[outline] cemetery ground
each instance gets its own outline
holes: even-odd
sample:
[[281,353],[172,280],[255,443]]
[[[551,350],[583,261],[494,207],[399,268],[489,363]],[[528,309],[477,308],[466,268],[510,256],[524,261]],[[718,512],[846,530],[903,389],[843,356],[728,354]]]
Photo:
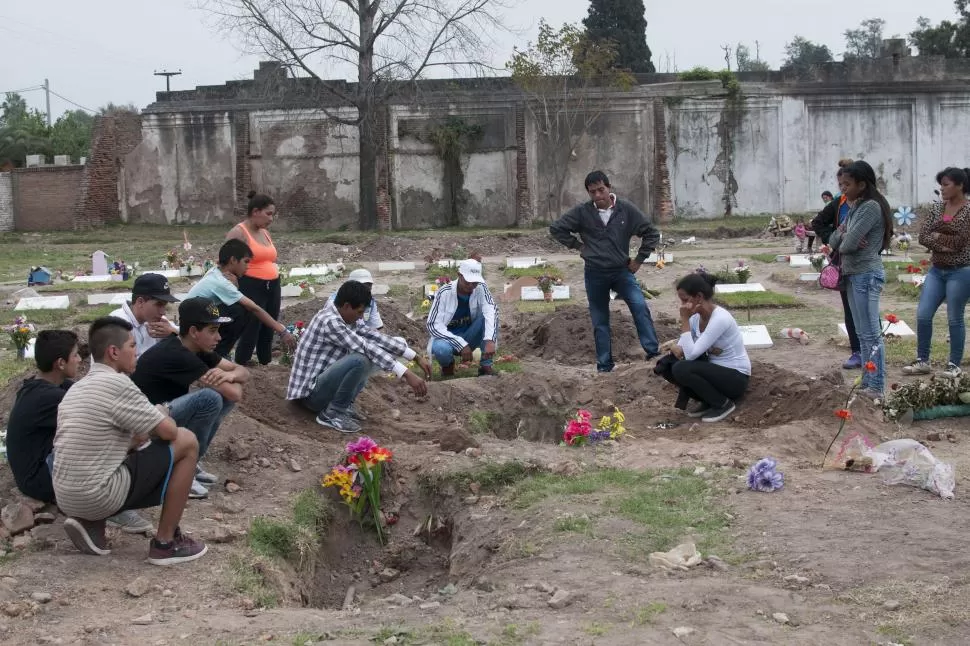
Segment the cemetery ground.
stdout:
[[[78,555],[63,532],[61,515],[51,524],[41,515],[25,538],[0,542],[0,639],[6,644],[447,644],[964,644],[970,618],[966,549],[968,502],[961,487],[950,502],[922,490],[880,484],[878,476],[819,469],[853,374],[838,368],[849,352],[836,327],[842,319],[838,295],[797,279],[803,270],[774,259],[790,252],[790,241],[755,238],[765,222],[756,219],[664,227],[669,238],[697,237],[697,244],[670,246],[675,261],[660,269],[645,264],[638,277],[659,295],[649,302],[662,341],[676,338],[674,281],[700,264],[715,272],[745,259],[770,296],[725,295],[740,324],[766,324],[774,347],[751,351],[755,376],[735,415],[718,424],[699,424],[671,408],[676,394],[645,362],[624,304],[612,304],[616,371],[596,375],[580,260],[548,239],[545,231],[435,231],[379,236],[349,232],[273,234],[286,266],[343,260],[348,270],[365,265],[389,291],[378,299],[387,330],[425,348],[423,324],[406,316],[423,305],[424,257],[483,252],[490,288],[500,295],[506,256],[540,256],[560,270],[571,292],[569,301],[502,302],[499,355],[511,355],[498,377],[434,380],[424,401],[391,379],[375,376],[360,398],[365,432],[395,452],[385,484],[384,509],[399,516],[383,549],[372,530],[361,529],[320,479],[341,457],[345,438],[315,424],[311,415],[282,401],[288,369],[277,364],[255,369],[243,403],[227,418],[212,447],[206,466],[235,486],[215,485],[206,501],[190,501],[182,527],[209,542],[210,554],[190,565],[160,569],[144,563],[147,539],[112,533],[113,553],[99,558]],[[73,270],[97,247],[145,269],[158,266],[167,249],[183,242],[179,228],[129,227],[89,233],[3,236],[0,243],[4,322],[14,317],[12,292],[23,286],[29,264]],[[957,418],[902,427],[886,423],[873,403],[858,400],[848,427],[879,440],[903,436],[924,441],[960,475],[970,468],[964,423]],[[615,446],[578,449],[557,445],[567,418],[583,406],[597,417],[622,409],[628,431]],[[87,306],[85,295],[104,289],[51,286],[41,293],[69,295],[70,309],[25,312],[34,324],[78,328],[115,306]],[[786,486],[773,494],[754,493],[745,487],[746,468],[765,455],[777,458]],[[915,297],[893,275],[902,268],[890,263],[882,307],[915,327]],[[649,553],[668,550],[691,538],[706,560],[684,571],[665,571],[650,564]],[[0,355],[0,415],[7,416],[24,368],[5,347]],[[283,319],[308,321],[335,284],[320,286],[316,298],[287,299]],[[188,228],[196,258],[214,257],[225,229]],[[905,382],[899,368],[914,356],[913,339],[889,340],[889,382]],[[20,501],[8,469],[0,471],[0,505]],[[946,356],[945,310],[936,318],[934,361]],[[379,261],[414,261],[415,271],[377,272]],[[796,326],[810,333],[810,344],[780,338],[779,329]],[[725,238],[727,225],[747,235]]]

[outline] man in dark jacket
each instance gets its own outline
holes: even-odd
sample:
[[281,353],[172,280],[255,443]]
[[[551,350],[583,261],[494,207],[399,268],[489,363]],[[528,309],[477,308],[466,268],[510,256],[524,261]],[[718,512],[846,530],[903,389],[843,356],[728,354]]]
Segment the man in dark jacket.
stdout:
[[[9,416],[7,428],[7,457],[18,488],[23,494],[42,502],[56,503],[52,480],[53,446],[59,405],[76,378],[80,361],[77,334],[64,330],[46,330],[39,333],[35,345],[35,360],[39,373],[36,377],[26,379],[19,390]],[[152,531],[153,525],[134,511],[124,511],[108,519],[108,524],[127,533],[143,533]]]
[[[642,264],[659,243],[660,233],[642,212],[629,201],[618,198],[611,190],[609,179],[602,171],[593,171],[585,178],[585,186],[591,200],[576,206],[563,215],[550,226],[551,236],[567,247],[578,250],[585,263],[585,284],[594,334],[597,368],[601,372],[610,372],[615,366],[611,352],[610,311],[610,290],[626,302],[634,319],[640,342],[648,360],[659,355],[658,341],[651,316],[635,275]],[[642,242],[635,258],[630,259],[630,241],[633,236],[639,236]]]

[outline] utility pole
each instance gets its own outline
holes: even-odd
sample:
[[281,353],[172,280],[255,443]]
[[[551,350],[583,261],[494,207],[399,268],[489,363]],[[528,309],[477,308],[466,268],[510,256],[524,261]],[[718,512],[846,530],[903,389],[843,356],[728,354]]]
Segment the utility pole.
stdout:
[[153,75],[160,76],[164,76],[166,79],[166,92],[170,92],[170,78],[173,76],[177,76],[182,74],[182,70],[174,71],[175,72],[165,70],[161,71],[155,71]]
[[45,78],[44,80],[43,89],[45,90],[46,102],[46,118],[48,129],[52,126],[51,110],[50,103],[50,93],[49,80]]

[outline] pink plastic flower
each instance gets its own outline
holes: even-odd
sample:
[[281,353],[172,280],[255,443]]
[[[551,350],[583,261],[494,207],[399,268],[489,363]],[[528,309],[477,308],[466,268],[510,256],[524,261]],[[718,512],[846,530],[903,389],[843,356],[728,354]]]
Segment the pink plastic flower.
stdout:
[[372,450],[378,446],[372,439],[366,436],[362,436],[354,442],[348,443],[346,447],[346,452],[351,455],[359,453],[365,453]]

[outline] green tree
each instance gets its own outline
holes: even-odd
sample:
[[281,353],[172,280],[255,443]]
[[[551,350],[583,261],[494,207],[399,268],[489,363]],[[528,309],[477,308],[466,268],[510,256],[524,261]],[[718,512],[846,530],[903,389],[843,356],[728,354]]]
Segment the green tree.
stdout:
[[761,72],[770,71],[770,66],[767,62],[763,61],[756,57],[751,56],[750,48],[745,45],[739,43],[735,49],[736,68],[738,72]]
[[75,163],[81,157],[89,156],[90,147],[94,117],[83,110],[66,111],[52,126],[50,134],[50,147],[55,155],[69,155]]
[[917,29],[909,33],[910,44],[918,49],[921,56],[944,56],[948,58],[963,58],[970,57],[970,0],[955,0],[954,4],[959,19],[955,22],[943,20],[939,25],[933,26],[927,18],[921,16],[917,21]]
[[879,58],[882,46],[884,35],[885,20],[877,18],[863,20],[857,29],[846,29],[844,33],[846,45],[846,50],[843,56],[844,60],[857,59],[872,59]]
[[514,49],[512,58],[506,65],[514,81],[527,97],[526,106],[536,126],[543,152],[542,171],[539,175],[538,192],[546,202],[547,215],[557,214],[562,207],[562,191],[568,172],[568,165],[583,137],[602,113],[606,103],[602,96],[595,96],[595,87],[630,88],[635,82],[631,74],[617,68],[618,48],[612,41],[596,41],[576,25],[565,23],[557,30],[540,19],[538,39],[524,50]]
[[655,73],[655,67],[651,59],[652,55],[646,40],[646,31],[647,25],[643,0],[591,0],[588,14],[583,23],[591,41],[602,44],[611,41],[615,44],[616,58],[615,65],[635,73]]
[[24,98],[15,93],[8,93],[0,108],[0,166],[11,164],[16,167],[25,166],[27,154],[50,155],[50,129],[47,128],[45,115],[39,111],[29,109]]
[[833,57],[829,48],[825,45],[817,44],[800,36],[795,36],[792,41],[785,45],[785,58],[781,70],[803,76],[808,75],[813,66],[833,61]]

